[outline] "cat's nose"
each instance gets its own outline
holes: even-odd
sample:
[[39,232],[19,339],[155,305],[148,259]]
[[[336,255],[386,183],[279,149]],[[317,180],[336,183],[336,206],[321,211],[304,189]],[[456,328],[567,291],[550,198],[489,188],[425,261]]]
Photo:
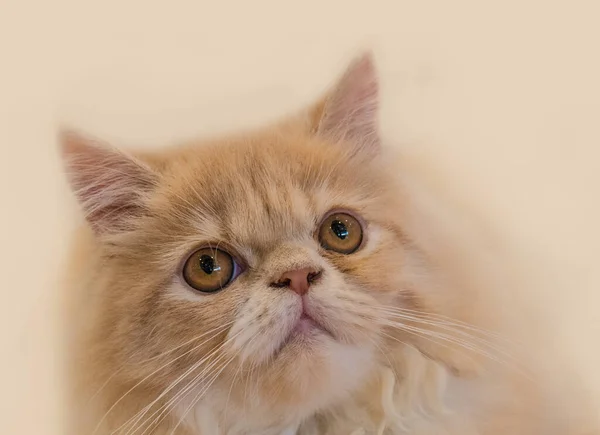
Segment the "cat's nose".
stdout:
[[304,295],[308,292],[310,285],[321,277],[322,271],[314,268],[303,268],[284,272],[277,281],[273,282],[271,285],[275,287],[287,287],[291,290],[300,295]]

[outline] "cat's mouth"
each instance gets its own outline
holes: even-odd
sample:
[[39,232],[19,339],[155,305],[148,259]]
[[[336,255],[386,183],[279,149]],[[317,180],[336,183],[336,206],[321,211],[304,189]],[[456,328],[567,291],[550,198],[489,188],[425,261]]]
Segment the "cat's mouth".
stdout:
[[303,312],[293,328],[290,334],[309,334],[315,330],[319,330],[328,333],[324,328],[307,313]]
[[324,338],[335,339],[334,335],[321,323],[305,310],[304,309],[294,324],[290,329],[287,335],[281,343],[275,353],[276,356],[285,349],[293,346],[299,350],[314,346]]
[[332,332],[319,320],[319,316],[315,314],[310,303],[308,302],[307,298],[303,296],[301,299],[301,313],[289,335],[298,334],[310,335],[312,333],[323,333],[331,338],[335,338]]

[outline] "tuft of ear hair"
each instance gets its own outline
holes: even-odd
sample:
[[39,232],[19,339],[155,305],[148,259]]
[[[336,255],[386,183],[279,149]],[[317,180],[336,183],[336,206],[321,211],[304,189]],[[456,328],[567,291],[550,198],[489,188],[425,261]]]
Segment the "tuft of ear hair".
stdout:
[[85,214],[86,219],[96,234],[114,233],[128,229],[133,221],[145,213],[145,197],[157,185],[157,175],[149,166],[132,156],[71,130],[63,129],[59,135],[60,148],[70,185]]
[[313,109],[311,113],[313,129],[316,133],[336,142],[352,147],[351,152],[355,154],[360,153],[371,155],[379,153],[381,144],[378,125],[379,93],[379,87],[376,69],[372,54],[368,52],[353,61],[337,83],[324,99],[319,102]]

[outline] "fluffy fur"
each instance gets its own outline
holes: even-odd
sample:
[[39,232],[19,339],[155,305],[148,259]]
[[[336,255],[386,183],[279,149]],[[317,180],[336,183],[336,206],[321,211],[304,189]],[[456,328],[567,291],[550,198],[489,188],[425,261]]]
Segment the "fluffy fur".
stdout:
[[[377,126],[377,76],[369,54],[356,61],[329,94],[314,106],[271,127],[217,140],[180,145],[155,153],[125,153],[73,133],[62,133],[61,142],[69,180],[88,222],[77,235],[69,288],[73,391],[72,434],[174,434],[178,435],[307,434],[530,434],[553,433],[542,422],[536,387],[502,349],[505,343],[484,329],[492,326],[492,313],[481,300],[481,287],[461,271],[459,252],[417,212],[415,198],[397,173],[396,161],[382,148]],[[179,270],[190,252],[205,243],[226,247],[244,262],[245,271],[224,291],[208,295],[191,290],[182,280]],[[314,235],[322,218],[333,209],[351,210],[364,221],[366,243],[351,256],[322,250]],[[305,302],[323,328],[292,340],[288,339],[303,306],[295,292],[268,285],[284,272],[305,266],[323,270],[322,278],[311,287]]]

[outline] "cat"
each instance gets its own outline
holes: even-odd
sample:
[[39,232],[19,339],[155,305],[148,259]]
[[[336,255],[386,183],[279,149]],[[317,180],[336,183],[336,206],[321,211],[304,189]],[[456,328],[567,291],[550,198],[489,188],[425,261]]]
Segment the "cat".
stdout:
[[267,127],[212,140],[181,144],[158,151],[123,151],[71,130],[63,130],[59,139],[68,179],[86,220],[76,237],[69,270],[69,314],[72,433],[77,434],[171,434],[175,435],[310,434],[554,434],[544,422],[539,388],[511,364],[494,364],[501,359],[494,333],[485,331],[493,313],[478,305],[480,288],[453,267],[461,261],[453,245],[436,236],[440,231],[415,212],[417,202],[399,173],[396,157],[383,145],[378,125],[379,80],[372,54],[359,56],[324,97],[308,108]]

